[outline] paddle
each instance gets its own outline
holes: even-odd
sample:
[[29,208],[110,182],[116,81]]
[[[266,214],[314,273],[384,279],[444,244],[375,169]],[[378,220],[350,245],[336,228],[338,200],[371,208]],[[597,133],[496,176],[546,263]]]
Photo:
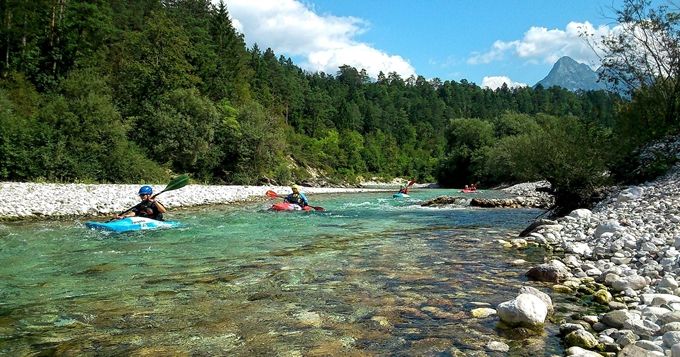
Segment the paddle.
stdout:
[[[264,194],[268,197],[273,198],[278,198],[281,197],[272,190],[269,190]],[[310,206],[312,205],[308,206],[311,207],[317,211],[324,211],[326,210],[322,207],[318,206]]]
[[[154,199],[159,195],[165,192],[175,190],[183,187],[187,185],[189,181],[189,175],[180,175],[170,180],[166,186],[163,190],[153,195],[151,198]],[[132,210],[136,206],[134,206],[118,214],[118,216],[122,215]]]

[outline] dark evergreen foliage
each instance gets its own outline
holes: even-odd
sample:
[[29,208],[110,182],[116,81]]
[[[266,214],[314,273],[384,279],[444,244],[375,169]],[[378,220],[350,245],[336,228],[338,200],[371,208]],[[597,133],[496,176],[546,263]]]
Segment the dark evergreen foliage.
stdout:
[[616,108],[621,98],[606,92],[572,92],[554,87],[484,89],[467,81],[427,80],[421,76],[402,79],[397,73],[382,73],[374,80],[362,69],[342,65],[335,74],[305,72],[284,57],[257,46],[247,49],[242,35],[235,30],[226,5],[205,0],[123,1],[24,1],[8,0],[0,2],[0,180],[31,180],[121,182],[148,180],[163,181],[174,172],[188,173],[206,182],[255,184],[272,179],[280,183],[309,179],[309,168],[322,169],[330,179],[354,180],[359,176],[406,177],[458,185],[477,181],[483,185],[529,179],[550,179],[560,191],[598,184],[606,168],[606,146],[618,124]]

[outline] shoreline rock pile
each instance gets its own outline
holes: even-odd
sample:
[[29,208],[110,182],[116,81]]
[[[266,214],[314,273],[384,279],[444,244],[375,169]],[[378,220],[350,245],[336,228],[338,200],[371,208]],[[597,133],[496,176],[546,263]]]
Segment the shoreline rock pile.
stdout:
[[590,350],[597,350],[604,355],[647,356],[680,356],[680,286],[678,282],[680,271],[680,169],[677,167],[665,176],[653,182],[617,190],[592,210],[580,209],[554,221],[544,220],[523,239],[528,243],[545,246],[562,255],[562,259],[532,268],[527,274],[530,279],[554,282],[554,292],[574,293],[588,296],[610,310],[600,315],[581,316],[571,323],[561,324],[560,330],[564,337],[568,355],[600,355]]
[[487,208],[537,208],[548,209],[554,205],[554,196],[549,193],[550,183],[546,181],[540,181],[536,182],[519,184],[499,190],[515,197],[503,198],[484,198],[453,196],[441,196],[424,202],[421,206],[428,207],[432,206],[437,207],[451,205],[460,205]]

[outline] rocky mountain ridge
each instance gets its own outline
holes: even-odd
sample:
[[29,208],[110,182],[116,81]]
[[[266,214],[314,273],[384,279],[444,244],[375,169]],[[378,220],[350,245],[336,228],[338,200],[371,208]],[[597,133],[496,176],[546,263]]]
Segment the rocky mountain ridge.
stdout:
[[582,90],[607,90],[606,83],[599,81],[598,72],[594,71],[587,65],[576,61],[570,57],[564,56],[557,61],[547,76],[537,83],[535,87],[540,85],[546,88],[557,86],[573,91]]

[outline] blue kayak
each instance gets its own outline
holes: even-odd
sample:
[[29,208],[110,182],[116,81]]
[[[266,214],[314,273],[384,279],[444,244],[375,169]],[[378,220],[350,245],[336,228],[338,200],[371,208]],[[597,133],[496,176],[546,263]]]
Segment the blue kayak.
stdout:
[[142,217],[128,217],[108,222],[99,222],[91,221],[85,222],[85,226],[90,229],[116,232],[119,233],[133,231],[158,229],[163,228],[174,228],[180,226],[180,222],[168,221],[160,221]]
[[406,194],[399,192],[400,193],[396,193],[391,196],[394,198],[407,198],[411,197],[407,194]]

